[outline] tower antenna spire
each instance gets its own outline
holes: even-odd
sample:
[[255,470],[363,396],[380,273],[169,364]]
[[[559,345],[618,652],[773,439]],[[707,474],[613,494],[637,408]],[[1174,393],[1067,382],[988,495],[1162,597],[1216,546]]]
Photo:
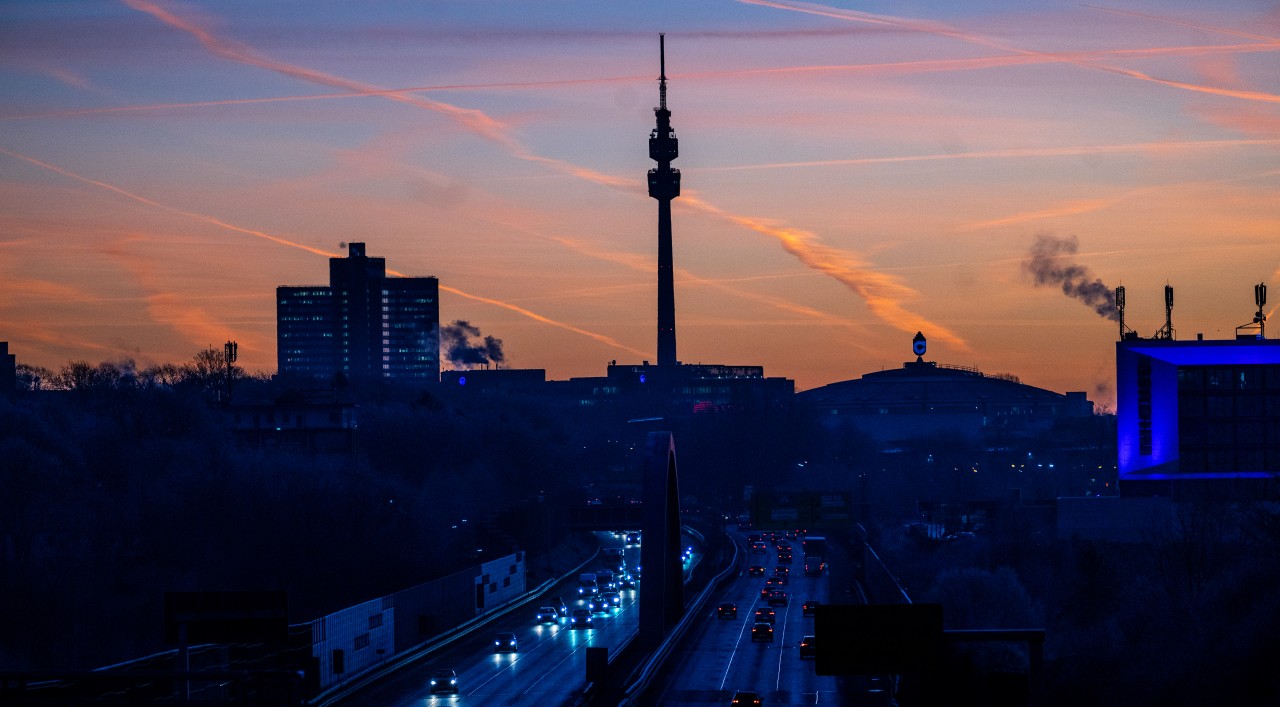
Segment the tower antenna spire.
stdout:
[[666,110],[666,86],[665,65],[665,33],[660,33],[660,75],[659,79],[660,83],[660,108]]

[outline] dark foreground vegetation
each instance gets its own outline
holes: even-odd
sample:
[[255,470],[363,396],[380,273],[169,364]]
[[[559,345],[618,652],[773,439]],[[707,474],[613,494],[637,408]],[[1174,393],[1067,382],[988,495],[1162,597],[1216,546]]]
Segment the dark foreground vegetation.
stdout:
[[[127,364],[71,364],[57,372],[22,367],[20,379],[30,389],[0,400],[0,593],[6,600],[0,628],[0,670],[86,670],[162,650],[163,593],[178,590],[283,589],[289,592],[291,621],[301,621],[456,571],[519,548],[536,553],[559,541],[564,531],[545,510],[580,498],[586,470],[566,436],[566,426],[531,405],[459,406],[427,396],[401,400],[377,390],[374,399],[359,400],[358,437],[344,453],[317,454],[237,444],[218,399],[226,379],[219,352],[207,351],[190,364],[138,370]],[[290,394],[270,382],[237,374],[235,397],[278,397]],[[512,522],[538,531],[512,538]]]

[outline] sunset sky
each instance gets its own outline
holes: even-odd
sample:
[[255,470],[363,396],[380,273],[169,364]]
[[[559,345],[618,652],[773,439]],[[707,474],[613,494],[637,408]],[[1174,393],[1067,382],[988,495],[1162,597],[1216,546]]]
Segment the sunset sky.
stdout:
[[327,260],[358,240],[399,274],[440,277],[442,320],[464,319],[503,341],[512,367],[545,368],[552,379],[603,374],[606,363],[656,360],[656,203],[646,195],[647,141],[658,96],[658,32],[666,32],[669,105],[680,142],[683,195],[673,204],[678,353],[684,363],[758,364],[806,389],[906,362],[917,329],[929,337],[931,360],[1021,376],[1022,382],[1113,404],[1115,323],[1054,285],[1038,286],[1027,266],[1036,239],[1075,240],[1057,262],[1089,269],[1084,281],[1127,286],[1127,324],[1146,336],[1163,326],[1163,285],[1176,287],[1173,319],[1178,338],[1228,338],[1254,315],[1253,284],[1272,285],[1271,311],[1280,298],[1280,7],[1258,2],[831,2],[680,0],[656,2],[459,2],[307,0],[8,0],[0,7],[0,333],[20,362],[59,368],[69,360],[177,362],[233,338],[248,370],[275,370],[275,286],[327,284]]

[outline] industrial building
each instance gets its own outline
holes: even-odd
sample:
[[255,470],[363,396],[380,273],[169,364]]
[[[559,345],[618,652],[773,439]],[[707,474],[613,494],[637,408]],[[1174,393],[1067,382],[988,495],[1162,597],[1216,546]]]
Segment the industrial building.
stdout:
[[438,280],[433,277],[387,277],[384,257],[367,257],[364,243],[350,243],[348,257],[330,259],[330,284],[326,286],[282,286],[277,288],[277,335],[278,369],[282,376],[331,381],[385,380],[406,383],[436,383],[439,378],[439,317]]

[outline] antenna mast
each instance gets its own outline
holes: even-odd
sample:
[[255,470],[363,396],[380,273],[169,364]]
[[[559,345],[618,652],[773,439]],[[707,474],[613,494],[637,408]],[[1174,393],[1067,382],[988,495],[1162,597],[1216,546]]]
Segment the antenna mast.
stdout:
[[1258,310],[1251,322],[1236,328],[1236,339],[1265,339],[1265,326],[1266,316],[1264,309],[1266,302],[1266,283],[1260,283],[1254,286],[1255,294],[1255,300]]
[[666,99],[665,55],[665,33],[660,33],[660,75],[659,79],[660,83],[660,109],[667,110]]
[[1118,316],[1120,341],[1138,338],[1135,332],[1127,327],[1125,323],[1125,286],[1118,286],[1115,290],[1115,300]]
[[1165,326],[1155,334],[1154,339],[1161,340],[1174,340],[1175,334],[1171,319],[1171,311],[1173,307],[1173,290],[1172,286],[1167,284],[1165,287],[1165,298],[1166,320]]

